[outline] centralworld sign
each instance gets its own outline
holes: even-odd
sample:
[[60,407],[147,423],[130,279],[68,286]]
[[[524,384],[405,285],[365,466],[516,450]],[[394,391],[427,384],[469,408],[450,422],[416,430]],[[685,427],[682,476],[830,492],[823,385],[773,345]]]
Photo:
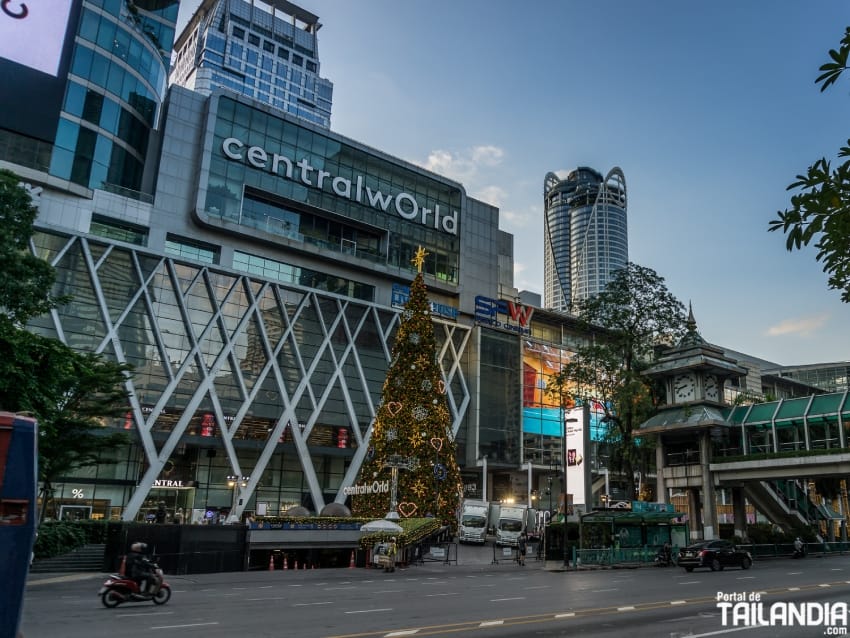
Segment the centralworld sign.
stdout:
[[372,494],[383,493],[388,493],[390,489],[390,484],[389,480],[379,481],[377,480],[370,484],[355,485],[343,488],[343,494],[347,496],[352,495]]
[[229,160],[245,162],[250,166],[315,189],[329,191],[340,197],[368,206],[386,213],[395,214],[406,220],[415,222],[457,236],[458,210],[442,211],[439,204],[435,204],[432,209],[422,205],[409,193],[402,191],[395,193],[386,193],[366,186],[364,175],[357,175],[352,179],[333,175],[329,172],[312,166],[306,157],[298,160],[265,149],[259,146],[248,146],[237,137],[228,137],[222,141],[221,151]]

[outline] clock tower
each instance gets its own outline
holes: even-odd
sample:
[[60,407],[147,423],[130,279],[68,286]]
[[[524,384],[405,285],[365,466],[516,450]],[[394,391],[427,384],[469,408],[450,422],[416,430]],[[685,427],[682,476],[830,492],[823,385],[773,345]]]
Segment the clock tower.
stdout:
[[[714,484],[709,468],[713,439],[722,438],[723,428],[728,428],[723,411],[726,407],[723,389],[727,379],[746,376],[748,370],[725,355],[722,349],[708,343],[699,334],[692,310],[690,307],[686,334],[679,343],[661,356],[644,374],[664,386],[666,400],[657,414],[641,425],[640,432],[659,436],[656,454],[658,500],[667,501],[668,489],[688,492],[691,532],[693,538],[713,539],[717,531],[714,499]],[[697,529],[701,517],[703,529]]]

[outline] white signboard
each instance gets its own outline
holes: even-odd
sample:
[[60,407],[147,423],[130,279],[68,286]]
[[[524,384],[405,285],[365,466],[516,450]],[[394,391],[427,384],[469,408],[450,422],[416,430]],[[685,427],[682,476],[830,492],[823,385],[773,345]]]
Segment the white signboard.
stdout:
[[57,77],[69,18],[73,0],[3,0],[0,4],[0,57],[6,59]]
[[586,493],[588,469],[590,461],[587,457],[587,449],[585,443],[587,439],[585,412],[584,406],[566,410],[564,424],[566,436],[565,443],[567,464],[566,477],[567,482],[566,493],[572,495],[572,506],[586,506]]

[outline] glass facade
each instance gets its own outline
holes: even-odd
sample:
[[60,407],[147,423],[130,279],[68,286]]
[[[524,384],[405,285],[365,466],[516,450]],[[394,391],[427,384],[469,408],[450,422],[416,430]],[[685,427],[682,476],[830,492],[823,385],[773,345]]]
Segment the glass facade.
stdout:
[[94,190],[110,185],[133,191],[141,191],[143,170],[151,131],[157,124],[159,106],[163,100],[179,2],[125,2],[121,0],[85,0],[76,37],[66,93],[49,168],[50,174]]
[[[344,297],[285,284],[277,277],[257,277],[248,257],[246,272],[232,272],[198,261],[200,254],[184,255],[177,247],[193,246],[176,237],[169,238],[175,248],[160,256],[124,243],[39,231],[33,237],[35,253],[56,267],[55,293],[74,297],[55,314],[35,319],[29,327],[43,335],[59,337],[77,350],[96,351],[134,365],[128,412],[110,425],[131,432],[135,442],[117,469],[87,470],[68,482],[91,496],[91,505],[104,515],[115,516],[115,506],[133,518],[145,515],[147,504],[162,500],[203,513],[209,508],[229,508],[232,491],[226,488],[227,474],[251,475],[256,480],[248,509],[263,501],[273,515],[293,504],[305,504],[314,512],[333,500],[345,501],[339,489],[358,448],[366,444],[381,394],[399,311],[372,305],[353,296]],[[456,432],[461,428],[469,401],[465,352],[471,327],[436,321],[435,332]],[[181,491],[149,489],[159,479],[182,481]]]
[[450,284],[459,283],[459,212],[462,207],[462,192],[459,186],[345,143],[333,135],[312,129],[222,95],[218,99],[207,193],[200,207],[212,221],[218,219],[246,227],[245,232],[256,236],[255,229],[295,242],[318,246],[364,259],[412,270],[411,259],[420,245],[428,252],[422,271]]
[[485,329],[480,330],[480,360],[479,379],[480,383],[479,408],[479,453],[488,457],[488,464],[518,467],[522,461],[521,440],[521,380],[519,375],[520,367],[520,338],[509,333]]
[[628,261],[627,204],[625,180],[620,168],[613,168],[605,178],[593,169],[582,167],[572,171],[564,180],[553,173],[548,173],[544,181],[544,196],[546,227],[544,254],[544,305],[555,310],[569,311],[571,304],[599,293],[604,289],[614,271],[625,267]]
[[221,1],[209,10],[209,19],[190,23],[178,43],[172,82],[209,95],[216,87],[222,87],[257,100],[324,128],[330,128],[333,84],[319,75],[317,31],[320,27],[318,17],[293,5],[288,5],[289,13],[282,11],[277,3],[262,3],[268,10],[252,7],[253,3],[242,0]]

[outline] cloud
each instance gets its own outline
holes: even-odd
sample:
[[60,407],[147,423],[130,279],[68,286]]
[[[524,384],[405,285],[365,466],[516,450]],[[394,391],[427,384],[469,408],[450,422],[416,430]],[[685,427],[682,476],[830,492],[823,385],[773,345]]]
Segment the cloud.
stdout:
[[455,153],[446,150],[438,149],[431,151],[422,167],[460,182],[468,187],[478,174],[480,167],[492,168],[500,164],[505,155],[504,151],[498,147],[490,145],[478,146]]
[[812,317],[806,317],[795,319],[786,319],[773,326],[769,327],[766,334],[769,336],[774,336],[795,335],[808,336],[825,325],[830,317],[827,313]]
[[490,185],[477,190],[472,196],[477,199],[497,207],[501,208],[507,195],[506,191],[500,186]]

